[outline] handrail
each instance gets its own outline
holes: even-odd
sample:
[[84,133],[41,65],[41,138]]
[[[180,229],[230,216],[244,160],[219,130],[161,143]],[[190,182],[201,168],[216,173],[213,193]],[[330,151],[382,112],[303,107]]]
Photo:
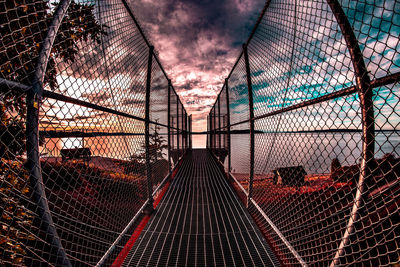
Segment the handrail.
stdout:
[[[384,232],[392,233],[397,224],[383,225],[385,220],[394,220],[390,214],[370,215],[371,210],[385,209],[385,200],[377,203],[367,197],[369,190],[392,179],[398,179],[400,175],[394,168],[399,160],[396,146],[391,136],[398,133],[397,124],[393,122],[392,115],[398,116],[396,92],[400,76],[400,72],[393,66],[394,56],[385,57],[385,66],[379,60],[385,52],[399,54],[398,49],[392,44],[378,39],[382,37],[396,38],[391,30],[379,29],[379,37],[374,37],[365,30],[373,27],[365,10],[361,11],[350,4],[343,6],[336,0],[328,0],[318,6],[301,2],[284,4],[277,2],[267,1],[245,45],[245,49],[238,56],[208,115],[207,146],[221,166],[228,166],[227,177],[236,183],[238,193],[248,196],[249,213],[277,234],[279,241],[266,232],[265,236],[269,242],[277,246],[277,254],[284,253],[281,259],[284,264],[305,264],[317,262],[333,266],[351,262],[355,256],[359,260],[367,256],[369,250],[351,251],[351,245],[362,247],[374,241],[363,227],[374,233],[367,221],[372,220],[383,229],[378,235],[385,239]],[[382,262],[396,262],[396,255],[382,254],[364,261],[373,265]],[[215,136],[223,136],[229,145],[221,147],[214,144]],[[215,125],[225,114],[226,108],[231,118],[226,125]],[[285,174],[290,168],[300,170],[306,168],[308,175]],[[399,16],[397,11],[385,6],[387,17]],[[230,95],[225,106],[221,106],[220,96],[224,93]],[[238,85],[227,89],[226,83],[232,79],[233,72],[238,74],[232,82]],[[341,228],[328,224],[329,220],[340,222]],[[280,242],[287,245],[287,252],[280,251]],[[394,238],[388,236],[387,242],[393,247]],[[305,221],[313,229],[305,229],[301,221]],[[373,45],[374,41],[381,44],[378,52]],[[288,180],[290,176],[301,180],[297,182]],[[325,187],[318,187],[316,181],[320,181]],[[286,103],[288,98],[293,98],[293,103]],[[341,189],[340,182],[348,186]],[[330,205],[320,203],[320,198]],[[250,163],[245,164],[246,158],[250,158]],[[230,150],[231,144],[238,149]],[[243,56],[246,70],[243,70]],[[319,229],[324,225],[328,230]],[[352,207],[350,212],[344,207]],[[249,91],[243,89],[246,84]],[[332,161],[330,167],[326,161]],[[235,176],[240,175],[240,182]],[[381,240],[380,246],[385,246]]]

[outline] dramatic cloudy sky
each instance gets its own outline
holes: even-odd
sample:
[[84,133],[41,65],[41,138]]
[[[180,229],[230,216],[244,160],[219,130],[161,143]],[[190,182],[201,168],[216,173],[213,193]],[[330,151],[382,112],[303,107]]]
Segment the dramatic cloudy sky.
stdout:
[[201,131],[206,129],[205,118],[219,91],[225,78],[232,67],[240,51],[242,44],[247,38],[264,5],[264,0],[156,0],[131,0],[130,3],[135,13],[157,51],[163,65],[172,81],[175,88],[189,114],[193,114],[193,130]]

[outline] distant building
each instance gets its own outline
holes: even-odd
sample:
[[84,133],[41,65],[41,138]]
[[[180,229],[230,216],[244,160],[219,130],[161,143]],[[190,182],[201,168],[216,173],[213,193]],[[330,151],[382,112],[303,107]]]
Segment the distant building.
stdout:
[[277,169],[273,171],[274,176],[273,179],[274,184],[279,184],[289,186],[300,186],[304,185],[305,177],[307,174],[303,166],[294,166],[292,167],[287,167],[277,168]]

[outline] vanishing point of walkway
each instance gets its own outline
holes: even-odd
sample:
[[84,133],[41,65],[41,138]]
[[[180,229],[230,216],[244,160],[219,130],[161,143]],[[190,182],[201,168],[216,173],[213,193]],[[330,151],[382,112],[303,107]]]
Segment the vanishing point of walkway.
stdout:
[[239,200],[210,154],[207,150],[194,150],[187,154],[179,170],[154,214],[143,231],[125,260],[124,266],[278,266],[279,263],[243,205]]

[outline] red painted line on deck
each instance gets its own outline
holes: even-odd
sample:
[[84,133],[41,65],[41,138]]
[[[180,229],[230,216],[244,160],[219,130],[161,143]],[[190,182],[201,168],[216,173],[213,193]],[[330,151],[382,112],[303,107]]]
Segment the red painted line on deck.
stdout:
[[111,266],[116,267],[120,267],[124,261],[127,256],[129,252],[140,235],[142,231],[148,222],[150,218],[150,216],[146,214],[138,226],[135,230],[132,235],[119,254],[116,259]]
[[[111,266],[114,267],[121,267],[128,254],[134,245],[136,241],[147,224],[150,219],[151,216],[147,215],[144,215],[144,216],[139,224],[128,241],[123,248]],[[162,199],[166,192],[170,184],[170,181],[168,181],[162,190],[155,199],[154,202],[153,207],[156,208]],[[171,180],[174,178],[177,172],[180,165],[180,162],[178,166],[171,175]]]
[[165,194],[170,184],[170,181],[168,181],[165,185],[164,187],[160,193],[156,198],[153,205],[154,209],[156,208],[162,199],[162,198]]

